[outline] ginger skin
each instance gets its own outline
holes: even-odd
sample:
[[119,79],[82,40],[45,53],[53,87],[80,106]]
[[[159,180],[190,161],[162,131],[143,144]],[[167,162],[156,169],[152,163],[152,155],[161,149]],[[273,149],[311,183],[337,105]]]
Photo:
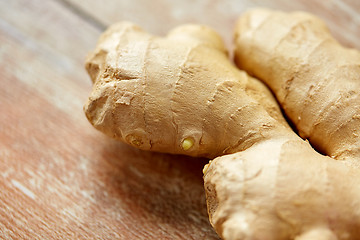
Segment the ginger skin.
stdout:
[[271,88],[285,112],[294,124],[303,138],[308,139],[315,148],[325,154],[339,160],[343,160],[350,165],[360,167],[360,52],[354,49],[349,49],[342,46],[332,37],[324,22],[312,15],[304,12],[287,13],[263,9],[254,9],[241,16],[235,29],[235,62],[241,68],[262,80]]
[[204,26],[188,25],[176,28],[165,38],[156,37],[146,33],[131,23],[120,23],[109,28],[101,37],[95,50],[88,57],[86,67],[94,83],[93,90],[84,109],[89,121],[98,129],[111,136],[141,149],[213,158],[225,154],[230,154],[215,159],[204,167],[204,179],[210,222],[221,237],[226,240],[245,239],[303,240],[318,239],[357,239],[360,235],[360,195],[360,170],[351,168],[332,159],[316,153],[309,144],[298,137],[286,124],[274,98],[263,84],[234,67],[227,58],[226,51],[220,37],[212,30]]
[[[84,109],[87,117],[94,127],[110,136],[141,149],[146,150],[212,158],[225,154],[237,152],[247,148],[261,139],[273,137],[286,131],[287,125],[279,113],[279,108],[270,91],[260,82],[250,77],[231,64],[221,38],[212,30],[204,26],[187,25],[175,29],[165,38],[153,36],[143,31],[137,26],[130,23],[119,23],[109,28],[101,37],[96,48],[87,58],[86,68],[94,83],[93,90]],[[259,106],[257,99],[261,101],[264,108]]]
[[286,240],[293,239],[306,240],[359,239],[360,235],[360,171],[356,168],[352,168],[329,157],[322,156],[309,147],[307,143],[296,140],[276,139],[259,143],[244,151],[216,158],[211,163],[204,176],[205,187],[211,224],[216,228],[218,234],[224,239],[238,240],[249,239]]

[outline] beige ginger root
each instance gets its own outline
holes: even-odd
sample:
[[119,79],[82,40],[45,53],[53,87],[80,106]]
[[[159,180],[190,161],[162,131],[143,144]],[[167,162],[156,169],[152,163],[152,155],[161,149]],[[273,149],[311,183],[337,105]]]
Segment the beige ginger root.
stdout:
[[322,156],[309,147],[309,144],[298,140],[274,139],[261,142],[244,151],[220,157],[212,161],[205,174],[204,179],[210,220],[217,232],[223,239],[240,240],[246,239],[273,240],[333,240],[340,239],[355,240],[360,239],[360,169],[350,167],[329,157]]
[[354,49],[349,49],[342,46],[332,37],[324,22],[310,14],[302,12],[287,13],[263,9],[255,9],[244,14],[239,20],[235,30],[235,60],[238,66],[261,79],[272,89],[287,115],[294,124],[303,138],[309,139],[312,145],[320,151],[334,158],[344,160],[352,165],[360,166],[360,52]]
[[[228,61],[225,48],[220,37],[210,29],[203,26],[187,25],[174,30],[165,38],[152,36],[131,23],[119,23],[109,28],[101,37],[95,50],[87,58],[86,67],[94,83],[93,90],[85,107],[86,116],[95,127],[108,135],[141,149],[155,151],[213,158],[220,155],[241,151],[261,139],[273,137],[286,130],[286,123],[278,113],[279,108],[272,95],[263,84],[240,71]],[[266,109],[260,107],[256,99],[261,100]]]
[[204,177],[210,221],[220,236],[226,240],[239,239],[324,239],[355,239],[360,236],[359,170],[343,165],[330,158],[319,155],[287,126],[275,101],[267,89],[260,82],[235,68],[228,60],[224,46],[219,36],[209,28],[202,26],[188,25],[175,29],[165,38],[156,37],[146,33],[132,23],[120,23],[109,28],[101,37],[95,50],[88,57],[86,67],[94,83],[93,90],[85,107],[86,116],[96,128],[111,136],[141,149],[198,156],[212,157],[232,153],[214,160],[204,168]]

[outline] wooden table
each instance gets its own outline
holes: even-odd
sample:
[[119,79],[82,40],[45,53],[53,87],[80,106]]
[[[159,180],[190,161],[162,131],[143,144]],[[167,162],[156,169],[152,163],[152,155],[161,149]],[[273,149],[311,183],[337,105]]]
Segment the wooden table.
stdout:
[[242,0],[223,1],[215,0],[203,1],[137,0],[108,1],[92,0],[30,0],[0,0],[0,217],[0,239],[218,239],[208,222],[202,180],[202,167],[208,160],[143,152],[110,139],[93,129],[84,116],[82,107],[91,89],[91,84],[83,66],[86,53],[93,48],[99,35],[109,24],[121,20],[134,21],[150,32],[163,34],[176,25],[187,22],[208,24],[219,31],[230,46],[232,28],[237,17],[248,7],[261,6],[289,10],[301,9],[316,13],[328,23],[333,34],[345,45],[360,49],[360,1],[314,1],[302,0],[294,1],[276,0],[258,1]]

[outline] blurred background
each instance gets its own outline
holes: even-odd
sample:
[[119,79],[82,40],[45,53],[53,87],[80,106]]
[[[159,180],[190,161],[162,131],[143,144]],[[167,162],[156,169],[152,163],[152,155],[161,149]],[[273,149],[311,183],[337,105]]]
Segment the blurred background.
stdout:
[[151,32],[164,35],[166,32],[180,24],[187,23],[197,23],[209,25],[217,30],[224,38],[229,46],[231,42],[231,35],[235,21],[241,13],[247,9],[255,7],[266,7],[276,9],[289,11],[302,10],[311,12],[319,16],[328,22],[331,22],[330,28],[337,38],[352,47],[355,43],[359,44],[352,32],[356,32],[359,27],[360,9],[360,5],[359,1],[343,0],[318,1],[298,0],[294,1],[278,0],[194,0],[196,1],[188,0],[179,1],[169,0],[162,0],[150,1],[146,0],[124,1],[110,1],[66,0],[61,2],[86,19],[98,28],[104,28],[115,21],[121,21],[125,20],[134,22]]
[[94,48],[99,35],[109,25],[118,21],[133,21],[151,33],[163,35],[172,28],[183,23],[197,23],[209,25],[221,34],[229,48],[231,48],[232,30],[239,15],[247,9],[255,7],[268,7],[285,11],[304,10],[314,13],[326,21],[334,36],[344,45],[360,49],[360,1],[350,0],[309,1],[305,0],[264,0],[112,0],[108,1],[100,0],[0,0],[0,223],[0,239],[218,239],[208,221],[202,179],[202,167],[208,160],[139,151],[127,145],[113,141],[95,130],[86,120],[82,108],[91,90],[91,82],[84,69],[84,60],[87,53]]

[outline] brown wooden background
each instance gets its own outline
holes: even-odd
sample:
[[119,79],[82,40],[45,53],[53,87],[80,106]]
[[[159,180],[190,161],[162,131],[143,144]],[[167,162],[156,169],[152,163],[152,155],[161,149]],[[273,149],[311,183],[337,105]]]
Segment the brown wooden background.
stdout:
[[233,24],[241,12],[250,7],[261,6],[289,10],[307,10],[321,16],[329,25],[332,32],[345,45],[360,49],[360,1],[343,0],[321,1],[300,0],[296,1],[278,0],[257,1],[243,0],[224,1],[220,0],[197,1],[189,0],[124,0],[120,1],[84,0],[0,0],[0,239],[217,239],[207,220],[201,169],[207,160],[144,152],[109,139],[92,128],[81,110],[91,88],[90,80],[84,70],[83,63],[86,53],[93,48],[100,33],[111,23],[121,20],[134,21],[147,30],[157,34],[164,34],[171,28],[182,23],[201,23],[210,25],[221,33],[230,47]]

